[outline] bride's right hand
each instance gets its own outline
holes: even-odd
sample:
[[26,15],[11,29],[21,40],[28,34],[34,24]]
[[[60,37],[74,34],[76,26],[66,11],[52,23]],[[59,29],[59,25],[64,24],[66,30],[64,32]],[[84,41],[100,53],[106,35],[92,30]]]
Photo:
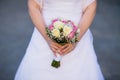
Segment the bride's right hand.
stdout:
[[60,51],[62,47],[61,45],[56,43],[51,40],[50,41],[49,39],[48,44],[50,48],[56,57],[56,53],[59,53],[57,54],[62,53]]

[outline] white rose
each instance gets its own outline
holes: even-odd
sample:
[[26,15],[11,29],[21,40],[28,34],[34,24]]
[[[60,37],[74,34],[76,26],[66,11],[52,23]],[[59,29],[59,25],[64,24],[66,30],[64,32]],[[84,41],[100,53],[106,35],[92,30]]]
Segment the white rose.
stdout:
[[68,36],[72,30],[72,28],[66,25],[65,25],[63,29],[64,35],[64,36]]
[[56,37],[60,37],[60,31],[57,29],[53,29],[52,31],[52,35]]
[[57,29],[59,29],[63,28],[64,25],[65,24],[60,21],[55,21],[57,22],[54,22],[53,26]]

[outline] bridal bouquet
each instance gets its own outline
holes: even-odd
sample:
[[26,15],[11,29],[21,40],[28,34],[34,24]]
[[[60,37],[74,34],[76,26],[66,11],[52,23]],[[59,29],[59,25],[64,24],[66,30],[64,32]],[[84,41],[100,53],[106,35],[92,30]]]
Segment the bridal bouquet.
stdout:
[[[80,28],[79,30],[77,26],[75,26],[75,24],[70,20],[66,20],[58,19],[54,19],[54,21],[53,19],[51,23],[47,28],[46,26],[46,31],[49,38],[53,40],[55,42],[61,45],[64,45],[68,43],[75,43],[79,40],[77,39],[79,34]],[[60,67],[60,61],[62,57],[62,56],[57,53],[56,54],[56,58],[55,56],[52,62],[51,65],[52,66],[56,68]]]

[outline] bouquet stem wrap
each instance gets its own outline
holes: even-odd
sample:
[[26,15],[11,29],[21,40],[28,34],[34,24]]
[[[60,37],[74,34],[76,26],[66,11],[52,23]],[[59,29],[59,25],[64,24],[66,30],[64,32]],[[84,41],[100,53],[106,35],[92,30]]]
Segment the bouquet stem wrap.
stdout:
[[56,68],[60,67],[61,63],[60,65],[60,62],[62,58],[62,56],[57,53],[56,54],[56,55],[53,60],[51,64],[51,66],[55,67]]

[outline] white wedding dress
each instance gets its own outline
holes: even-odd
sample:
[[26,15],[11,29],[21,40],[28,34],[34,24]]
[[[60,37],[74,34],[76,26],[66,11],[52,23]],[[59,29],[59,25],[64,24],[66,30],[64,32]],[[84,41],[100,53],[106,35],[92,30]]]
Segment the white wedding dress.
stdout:
[[[103,76],[100,69],[95,53],[93,45],[93,37],[90,30],[88,29],[87,31],[79,42],[74,50],[68,54],[63,57],[62,56],[61,65],[58,69],[52,67],[51,64],[51,63],[53,59],[53,55],[51,50],[45,40],[37,29],[38,28],[34,28],[34,32],[33,33],[29,44],[27,48],[26,53],[23,58],[21,63],[16,73],[15,80],[104,80]],[[42,15],[43,15],[46,25],[48,25],[50,24],[52,19],[61,18],[72,20],[77,26],[82,16],[82,10],[87,6],[91,4],[95,0],[44,0],[44,3]],[[36,2],[40,4],[41,1],[40,0],[36,0]]]

